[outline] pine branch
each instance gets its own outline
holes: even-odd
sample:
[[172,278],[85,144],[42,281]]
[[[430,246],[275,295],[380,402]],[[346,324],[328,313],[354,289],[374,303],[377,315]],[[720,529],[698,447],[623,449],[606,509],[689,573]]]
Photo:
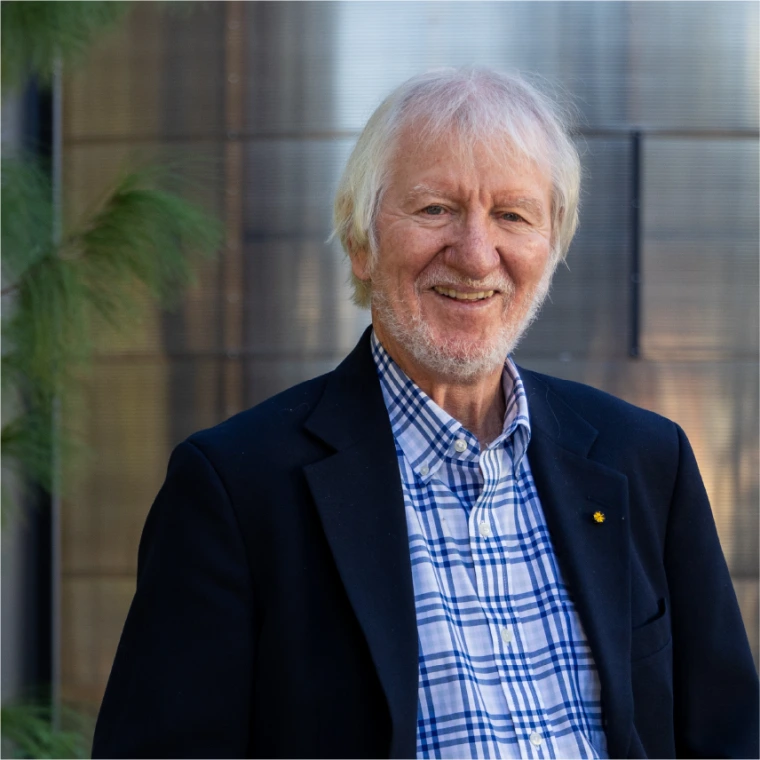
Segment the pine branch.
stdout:
[[11,421],[4,424],[0,436],[0,444],[2,448],[4,467],[12,469],[13,465],[22,470],[24,475],[31,481],[49,492],[52,486],[53,452],[53,442],[50,430],[52,421],[52,404],[43,403],[38,399],[36,403],[28,405],[26,412]]
[[29,266],[51,254],[53,243],[53,221],[52,188],[47,174],[36,159],[22,155],[14,158],[3,158],[0,164],[0,186],[2,190],[2,203],[0,207],[0,221],[2,236],[2,277],[4,289],[13,288]]
[[44,84],[49,83],[59,59],[66,64],[74,64],[83,60],[96,34],[109,30],[125,15],[131,6],[129,2],[108,2],[100,0],[87,2],[73,2],[66,0],[43,2],[4,1],[2,2],[1,51],[3,87],[15,87],[23,84],[29,75],[34,75]]
[[3,706],[0,712],[0,720],[2,725],[3,757],[28,758],[85,758],[89,756],[89,738],[93,732],[92,720],[82,713],[68,706],[61,706],[60,713],[61,723],[66,727],[59,729],[54,728],[52,710],[49,701],[41,699]]
[[[92,328],[97,319],[105,319],[118,329],[132,324],[126,317],[139,309],[138,290],[145,287],[162,306],[175,302],[184,287],[192,281],[193,268],[200,258],[214,253],[221,239],[221,224],[198,207],[175,194],[156,188],[157,172],[131,172],[105,194],[103,203],[67,235],[59,246],[52,245],[52,196],[40,170],[28,161],[4,162],[3,169],[2,243],[4,280],[10,283],[4,290],[14,293],[10,317],[3,321],[2,384],[23,399],[25,414],[2,426],[3,455],[15,458],[37,483],[49,489],[52,451],[62,443],[53,441],[52,411],[54,398],[73,392],[75,374],[88,364],[92,349]],[[31,231],[26,223],[36,220],[38,227]],[[22,222],[11,216],[18,211]]]
[[[121,309],[129,308],[130,292],[115,285],[136,281],[144,285],[157,300],[165,305],[172,304],[183,287],[192,281],[193,264],[209,251],[214,251],[221,241],[221,227],[199,209],[175,194],[152,187],[157,181],[156,172],[132,172],[122,179],[89,225],[71,235],[67,249],[70,255],[80,262],[83,281],[88,285],[90,302],[111,324]],[[104,291],[102,282],[108,282],[113,285]]]

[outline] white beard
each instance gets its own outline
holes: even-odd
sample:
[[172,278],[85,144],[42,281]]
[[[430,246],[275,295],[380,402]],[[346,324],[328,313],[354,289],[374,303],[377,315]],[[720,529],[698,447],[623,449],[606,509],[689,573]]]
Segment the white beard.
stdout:
[[459,277],[443,276],[436,271],[428,273],[425,278],[417,283],[417,308],[410,313],[398,314],[396,306],[388,296],[385,287],[374,278],[372,288],[372,308],[373,320],[420,365],[436,376],[455,382],[468,383],[493,372],[503,365],[509,353],[513,352],[528,328],[536,318],[549,291],[554,268],[550,266],[533,292],[526,293],[517,311],[523,314],[516,322],[504,324],[504,328],[488,342],[457,339],[437,339],[428,323],[423,319],[419,305],[420,293],[435,282],[453,288],[459,285],[485,290],[499,290],[505,301],[505,313],[514,303],[514,284],[505,278],[484,284]]

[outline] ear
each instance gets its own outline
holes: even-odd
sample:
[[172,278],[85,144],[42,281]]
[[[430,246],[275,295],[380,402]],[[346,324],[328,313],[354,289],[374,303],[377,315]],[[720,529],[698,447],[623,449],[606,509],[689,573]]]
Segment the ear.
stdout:
[[349,248],[352,271],[355,277],[361,281],[366,282],[370,280],[371,270],[370,255],[365,246],[361,248],[354,246],[353,241],[349,241]]

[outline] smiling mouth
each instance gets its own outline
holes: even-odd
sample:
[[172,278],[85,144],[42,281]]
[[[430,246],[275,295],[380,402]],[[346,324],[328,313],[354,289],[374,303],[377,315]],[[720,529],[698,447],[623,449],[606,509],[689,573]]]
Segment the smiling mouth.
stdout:
[[477,301],[484,300],[493,296],[496,291],[494,290],[487,290],[475,292],[463,292],[448,288],[438,286],[434,286],[433,290],[439,294],[455,300],[470,301]]

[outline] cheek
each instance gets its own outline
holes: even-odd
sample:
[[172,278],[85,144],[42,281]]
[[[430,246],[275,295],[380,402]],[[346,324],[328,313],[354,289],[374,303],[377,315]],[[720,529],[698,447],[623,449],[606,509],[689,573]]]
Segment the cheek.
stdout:
[[417,280],[434,258],[426,253],[426,246],[420,245],[413,235],[388,235],[378,258],[378,266],[385,280],[401,290],[413,288]]
[[550,255],[550,247],[547,241],[542,238],[539,240],[533,241],[517,250],[514,255],[510,255],[505,263],[513,281],[518,285],[525,285],[530,286],[540,281],[549,265]]

